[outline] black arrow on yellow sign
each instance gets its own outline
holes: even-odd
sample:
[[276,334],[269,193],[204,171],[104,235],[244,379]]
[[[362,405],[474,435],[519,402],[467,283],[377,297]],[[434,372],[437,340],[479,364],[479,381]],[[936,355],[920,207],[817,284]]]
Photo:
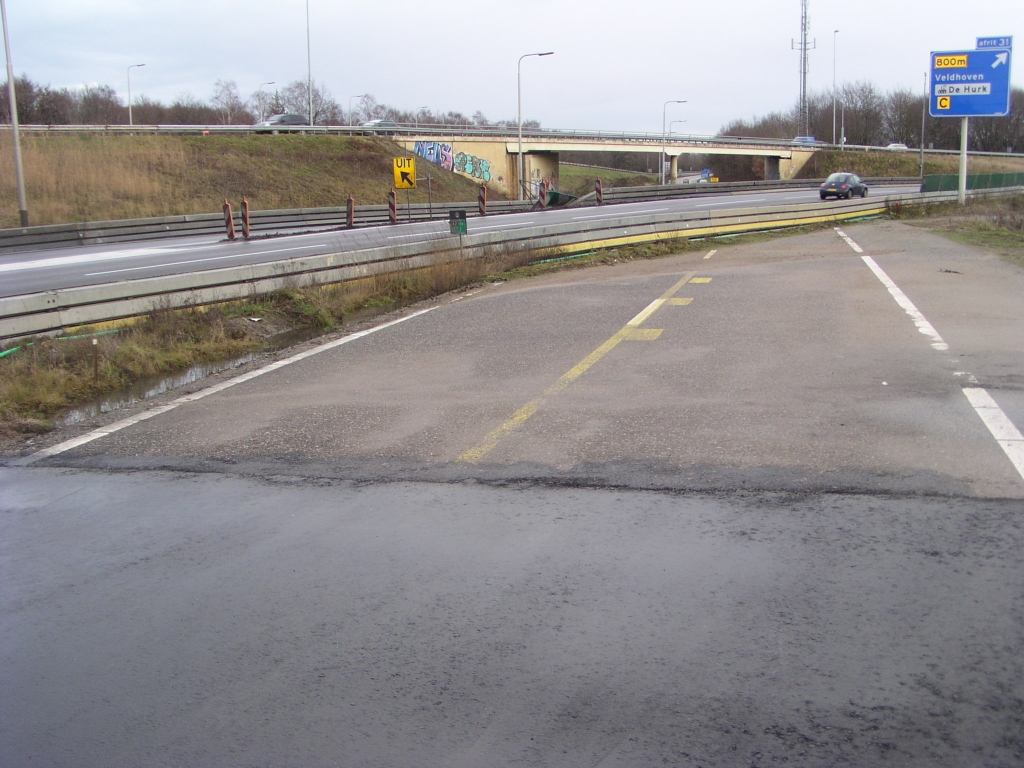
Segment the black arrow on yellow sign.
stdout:
[[403,185],[411,185],[413,181],[409,173],[404,171],[400,171],[400,175],[401,179]]

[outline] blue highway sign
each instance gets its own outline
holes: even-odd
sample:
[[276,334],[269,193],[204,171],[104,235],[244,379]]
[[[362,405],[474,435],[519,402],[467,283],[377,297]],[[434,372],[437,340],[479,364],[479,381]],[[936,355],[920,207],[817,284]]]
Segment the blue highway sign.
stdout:
[[986,48],[978,50],[931,52],[931,90],[929,113],[933,117],[1007,116],[1010,110],[1010,49]]
[[1012,36],[1006,36],[1004,37],[993,37],[977,38],[976,49],[982,49],[998,48],[1001,49],[1012,49]]

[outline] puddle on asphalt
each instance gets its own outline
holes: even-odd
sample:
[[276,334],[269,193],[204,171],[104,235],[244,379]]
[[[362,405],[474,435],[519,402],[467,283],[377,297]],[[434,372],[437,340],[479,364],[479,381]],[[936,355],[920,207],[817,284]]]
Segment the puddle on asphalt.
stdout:
[[69,411],[57,421],[58,426],[68,426],[92,419],[102,414],[117,410],[154,397],[228,370],[237,368],[268,354],[322,335],[321,331],[300,330],[283,333],[269,338],[265,347],[260,351],[230,360],[196,365],[186,370],[167,375],[143,379],[124,389],[109,394]]

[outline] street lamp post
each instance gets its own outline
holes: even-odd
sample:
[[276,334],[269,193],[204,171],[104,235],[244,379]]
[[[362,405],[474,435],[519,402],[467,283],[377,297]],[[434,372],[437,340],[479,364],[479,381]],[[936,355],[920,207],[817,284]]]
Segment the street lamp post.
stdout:
[[262,87],[265,85],[271,85],[275,84],[275,81],[268,81],[270,82],[261,83],[258,89],[258,95],[259,109],[260,113],[259,120],[262,121],[264,120],[264,105]]
[[349,122],[350,125],[354,125],[354,109],[352,103],[354,99],[361,98],[365,98],[370,94],[358,94],[360,95],[350,96]]
[[15,165],[20,222],[22,227],[28,227],[28,217],[23,168],[20,144],[20,137],[13,67],[9,41],[5,2],[0,0],[0,12],[2,19],[8,81],[8,96],[13,138],[14,161]]
[[662,149],[659,162],[659,184],[664,185],[665,181],[664,166],[666,151],[666,127],[667,105],[675,103],[687,103],[687,100],[671,100],[665,102],[663,106],[663,140]]
[[518,198],[520,201],[524,199],[524,162],[522,146],[522,111],[521,88],[521,63],[524,58],[536,56],[539,57],[553,55],[554,52],[544,52],[542,53],[536,53],[526,54],[520,57],[517,64],[518,119],[518,175],[519,189]]
[[309,123],[311,127],[314,123],[313,106],[312,80],[311,75],[311,60],[310,29],[309,0],[306,0],[307,41],[307,85],[308,105]]
[[835,145],[836,141],[837,93],[836,89],[837,85],[836,80],[836,37],[839,31],[834,29],[833,40],[833,108],[832,144]]
[[129,125],[133,126],[132,106],[132,102],[130,82],[130,71],[132,68],[143,67],[147,65],[143,63],[143,64],[130,65],[127,69],[128,106],[129,118]]
[[678,123],[685,123],[688,121],[684,120],[674,120],[669,123],[669,129],[668,131],[669,135],[673,135],[673,130],[672,126],[673,126]]

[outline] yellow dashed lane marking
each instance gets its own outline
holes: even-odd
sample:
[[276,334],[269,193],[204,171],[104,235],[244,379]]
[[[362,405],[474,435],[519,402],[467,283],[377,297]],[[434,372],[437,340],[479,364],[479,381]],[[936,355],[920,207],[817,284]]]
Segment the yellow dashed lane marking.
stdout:
[[694,278],[692,271],[686,275],[632,319],[620,330],[557,380],[554,384],[545,391],[544,396],[531,401],[518,410],[485,437],[481,444],[461,454],[456,461],[472,463],[479,461],[496,446],[501,438],[521,425],[536,413],[546,403],[546,397],[556,395],[567,387],[624,340],[654,341],[662,334],[663,329],[647,329],[638,327],[652,314],[663,305],[684,306],[692,302],[692,298],[672,298],[676,292],[689,282],[710,282],[711,278]]
[[706,255],[704,257],[705,260],[710,259],[716,252],[717,254],[717,248],[716,250],[712,250]]

